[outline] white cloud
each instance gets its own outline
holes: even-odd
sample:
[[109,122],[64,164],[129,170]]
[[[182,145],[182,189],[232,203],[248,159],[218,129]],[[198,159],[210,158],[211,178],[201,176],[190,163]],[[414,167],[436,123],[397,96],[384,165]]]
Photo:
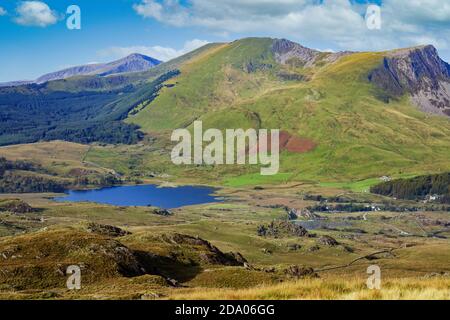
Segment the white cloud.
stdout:
[[17,6],[16,11],[18,15],[15,19],[15,23],[26,26],[32,26],[45,27],[54,24],[58,21],[58,16],[56,12],[50,9],[50,7],[46,3],[39,1],[23,1]]
[[316,48],[315,50],[328,53],[334,53],[337,52],[333,49],[318,49]]
[[412,0],[408,1],[390,0],[385,0],[384,7],[394,16],[401,21],[413,24],[442,24],[450,25],[450,2],[439,0]]
[[189,18],[189,13],[179,4],[177,0],[164,0],[162,5],[158,1],[151,0],[142,0],[141,4],[134,4],[133,8],[137,13],[145,18],[153,18],[159,21],[165,21],[165,23],[176,26],[182,26],[186,23]]
[[134,4],[133,7],[136,12],[140,15],[147,18],[154,18],[158,20],[159,20],[163,17],[162,16],[164,9],[162,5],[154,1],[150,0],[142,0],[144,1],[140,4]]
[[450,31],[450,1],[434,0],[384,0],[382,6],[382,30],[368,30],[364,19],[364,15],[367,5],[348,0],[241,0],[190,0],[188,6],[179,0],[141,0],[133,6],[136,13],[146,18],[154,19],[162,23],[178,27],[201,27],[214,34],[262,34],[279,37],[284,37],[318,46],[349,50],[382,50],[415,45],[423,42],[433,44],[442,50],[447,50],[447,41]]
[[2,7],[0,7],[0,16],[3,16],[7,14],[7,11]]
[[177,50],[173,48],[168,47],[156,46],[141,46],[119,47],[111,47],[100,51],[98,54],[104,58],[110,60],[118,59],[134,53],[138,53],[146,55],[157,59],[163,61],[168,61],[172,59],[192,51],[205,45],[209,43],[207,41],[195,39],[194,40],[188,41],[184,44],[183,48]]

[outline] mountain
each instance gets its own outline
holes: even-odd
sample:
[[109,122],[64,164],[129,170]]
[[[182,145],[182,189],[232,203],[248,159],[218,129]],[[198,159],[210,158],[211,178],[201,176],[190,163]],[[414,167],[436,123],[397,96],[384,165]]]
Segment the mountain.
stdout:
[[[429,46],[383,52],[348,52],[332,53],[316,51],[287,40],[264,38],[248,38],[214,47],[179,68],[181,73],[176,79],[169,81],[171,88],[161,91],[157,97],[136,113],[129,116],[125,122],[138,125],[146,133],[164,132],[183,127],[189,128],[194,120],[203,120],[203,128],[280,128],[283,132],[284,145],[281,168],[292,177],[307,179],[344,180],[363,179],[386,175],[400,175],[406,172],[417,174],[450,169],[450,159],[447,154],[450,147],[450,120],[443,111],[450,106],[439,88],[447,86],[448,65],[439,58],[435,49]],[[435,98],[424,100],[444,110],[437,116],[416,102],[422,91],[429,93]]]
[[135,53],[121,59],[109,63],[99,64],[90,64],[72,67],[44,75],[33,81],[17,81],[2,83],[0,83],[0,87],[17,86],[32,84],[40,84],[52,81],[65,79],[78,76],[94,76],[94,75],[103,77],[105,76],[147,71],[162,63],[162,61],[143,55]]
[[[0,144],[9,144],[58,139],[87,143],[97,141],[109,143],[136,143],[144,134],[169,140],[171,130],[190,127],[195,120],[202,120],[204,128],[276,128],[282,131],[280,144],[282,148],[281,163],[282,173],[296,179],[329,180],[349,180],[450,170],[450,125],[448,95],[449,65],[440,59],[435,48],[426,46],[382,52],[321,52],[284,39],[248,38],[226,43],[211,44],[186,55],[142,72],[118,73],[123,65],[131,66],[121,61],[91,72],[101,75],[112,73],[108,78],[92,75],[10,88],[0,88]],[[238,169],[225,166],[217,171],[223,170],[222,178],[250,173],[251,169]]]
[[83,75],[94,75],[105,76],[113,74],[120,74],[125,73],[146,71],[158,65],[163,62],[156,59],[140,54],[131,54],[131,55],[116,61],[104,64],[93,64],[78,66],[47,74],[40,77],[34,82],[39,83],[44,83],[50,81],[69,78],[71,77]]

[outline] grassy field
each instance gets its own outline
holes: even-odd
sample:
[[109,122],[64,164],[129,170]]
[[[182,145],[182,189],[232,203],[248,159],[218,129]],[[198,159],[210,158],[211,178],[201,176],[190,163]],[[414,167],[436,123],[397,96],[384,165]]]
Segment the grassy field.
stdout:
[[450,279],[439,277],[434,279],[412,278],[391,280],[387,280],[383,285],[381,290],[373,290],[367,289],[364,278],[358,279],[344,280],[336,278],[328,279],[310,279],[274,285],[263,285],[249,289],[218,289],[186,290],[183,292],[173,294],[169,299],[184,300],[182,299],[209,300],[220,300],[224,299],[237,300],[348,300],[450,300]]
[[0,148],[1,156],[5,157],[9,160],[21,160],[34,161],[40,164],[44,167],[58,174],[63,175],[76,168],[89,168],[88,164],[83,163],[85,157],[90,148],[90,146],[67,142],[59,141],[54,141],[52,142],[48,142],[20,145],[9,146]]

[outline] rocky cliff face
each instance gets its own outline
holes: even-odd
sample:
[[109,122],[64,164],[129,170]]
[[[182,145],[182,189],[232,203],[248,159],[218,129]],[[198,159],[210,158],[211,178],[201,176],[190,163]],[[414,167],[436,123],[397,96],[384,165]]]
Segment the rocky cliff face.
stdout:
[[321,52],[314,50],[301,46],[301,45],[291,41],[283,39],[278,39],[274,41],[272,48],[275,58],[278,63],[285,64],[289,62],[289,60],[296,59],[306,66],[308,65],[312,65],[317,57]]
[[389,97],[398,97],[407,93],[411,95],[413,102],[421,108],[425,112],[450,116],[450,65],[443,61],[439,56],[436,49],[432,46],[423,46],[407,49],[397,50],[389,53],[384,59],[383,64],[369,74],[369,80],[384,91]]
[[334,53],[324,52],[319,51],[304,47],[297,43],[284,39],[275,39],[272,46],[272,51],[274,55],[276,61],[281,64],[288,64],[293,63],[299,66],[307,67],[311,67],[319,63],[331,63],[337,61],[341,57],[352,53],[348,51]]

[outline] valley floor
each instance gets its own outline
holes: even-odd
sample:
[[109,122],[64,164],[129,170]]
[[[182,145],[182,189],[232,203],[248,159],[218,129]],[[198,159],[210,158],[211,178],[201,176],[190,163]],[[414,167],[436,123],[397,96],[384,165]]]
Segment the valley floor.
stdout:
[[[310,208],[325,202],[315,199],[315,194],[329,200],[335,197],[345,198],[348,203],[374,205],[385,202],[392,202],[393,207],[413,207],[420,204],[409,201],[398,201],[333,185],[288,181],[281,184],[223,187],[217,194],[226,198],[225,202],[187,207],[173,210],[171,215],[160,215],[153,207],[119,207],[90,203],[58,203],[50,200],[56,194],[0,194],[0,299],[288,299],[450,299],[450,215],[448,211],[424,210],[408,212],[381,211],[361,212],[318,212]],[[82,290],[70,290],[66,288],[67,277],[65,270],[70,265],[81,265]],[[366,284],[368,277],[367,268],[373,265],[379,266],[381,271],[381,290],[369,290]],[[65,162],[77,167],[78,156],[87,150],[69,154],[72,159],[54,158],[53,162],[48,158],[48,163]],[[291,209],[296,209],[297,218],[288,222],[288,215]],[[161,183],[164,177],[159,176],[145,182]],[[16,149],[15,157],[27,157]],[[27,203],[34,211],[22,210]],[[95,167],[95,163],[84,162],[85,166]],[[307,235],[302,230],[299,225],[307,228]],[[331,200],[325,205],[337,205]],[[97,170],[108,170],[100,166]]]

